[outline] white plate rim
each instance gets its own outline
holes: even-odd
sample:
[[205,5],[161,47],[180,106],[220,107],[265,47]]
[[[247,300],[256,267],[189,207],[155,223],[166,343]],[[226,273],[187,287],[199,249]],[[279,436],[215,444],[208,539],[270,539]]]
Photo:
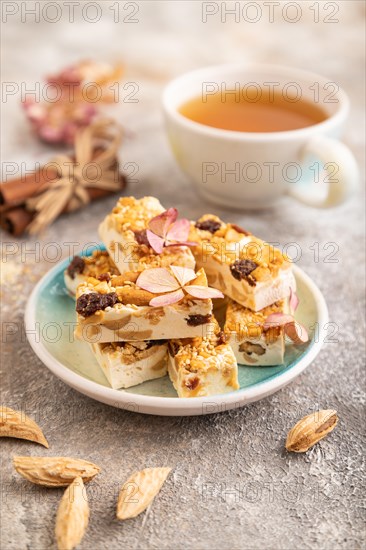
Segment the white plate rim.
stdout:
[[60,379],[74,389],[91,398],[117,408],[147,414],[170,416],[185,416],[211,414],[241,407],[247,404],[261,399],[276,392],[288,384],[293,380],[311,364],[322,348],[326,334],[325,326],[329,319],[327,306],[324,298],[320,290],[308,275],[295,264],[293,268],[296,279],[300,279],[307,286],[314,298],[317,309],[317,322],[319,326],[318,341],[314,341],[310,346],[291,368],[279,373],[273,378],[233,392],[216,396],[188,398],[150,396],[138,394],[133,394],[103,386],[72,371],[52,355],[43,344],[41,340],[37,342],[34,334],[36,305],[40,290],[60,271],[60,267],[65,261],[57,264],[43,276],[34,288],[27,302],[24,318],[26,335],[29,343],[35,353],[45,366]]

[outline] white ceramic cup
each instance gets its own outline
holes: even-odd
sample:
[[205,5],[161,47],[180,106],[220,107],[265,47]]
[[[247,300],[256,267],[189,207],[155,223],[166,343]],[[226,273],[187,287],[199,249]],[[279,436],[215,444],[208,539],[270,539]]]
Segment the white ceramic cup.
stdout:
[[[330,207],[344,202],[356,188],[358,180],[358,169],[353,154],[339,139],[349,110],[349,101],[346,94],[336,84],[319,75],[289,67],[257,64],[247,65],[242,64],[213,66],[187,73],[168,84],[163,95],[163,104],[168,134],[173,151],[181,168],[195,183],[203,196],[214,203],[232,208],[261,208],[271,206],[283,193],[288,193],[304,203],[317,207]],[[185,102],[199,96],[220,91],[224,100],[230,92],[238,94],[243,87],[252,95],[256,90],[266,87],[293,99],[303,98],[308,101],[315,102],[329,115],[324,121],[302,129],[278,132],[256,133],[225,130],[204,125],[193,121],[180,114],[179,109]]]

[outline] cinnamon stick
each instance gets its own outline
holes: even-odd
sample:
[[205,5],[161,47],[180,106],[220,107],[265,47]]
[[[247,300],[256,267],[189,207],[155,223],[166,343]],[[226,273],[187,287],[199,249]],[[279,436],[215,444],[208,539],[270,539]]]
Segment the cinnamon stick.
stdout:
[[7,210],[3,210],[0,214],[0,224],[2,228],[13,236],[17,237],[24,233],[27,227],[33,219],[33,214],[29,212],[23,206],[18,206]]
[[[0,226],[11,235],[17,237],[23,234],[32,220],[33,220],[34,214],[26,209],[25,203],[13,206],[0,208]],[[87,188],[91,201],[98,200],[111,194],[111,192],[106,190],[95,188]],[[123,190],[126,185],[126,179],[124,175],[120,173],[120,182],[121,190]],[[66,207],[62,213],[68,212],[68,208]]]
[[29,198],[36,193],[39,188],[46,180],[49,181],[57,177],[56,169],[51,172],[51,170],[47,171],[52,177],[46,179],[46,173],[41,169],[31,174],[29,173],[23,176],[0,184],[0,205],[5,206],[15,206],[24,203]]
[[[48,165],[46,165],[33,173],[29,173],[25,174],[20,177],[4,182],[0,183],[0,206],[7,207],[12,207],[22,205],[28,199],[37,193],[41,186],[58,178],[58,174],[53,162]],[[110,193],[94,188],[89,188],[90,197],[92,201],[103,196]],[[96,147],[92,156],[95,157],[105,151],[104,147]],[[121,189],[123,189],[125,181],[121,182]],[[116,160],[115,170],[118,170],[118,164]],[[75,161],[75,156],[71,158]]]
[[[33,213],[27,210],[26,205],[26,200],[37,194],[44,184],[53,181],[59,177],[56,169],[52,167],[52,162],[49,166],[43,167],[33,173],[28,173],[20,177],[4,182],[0,183],[0,226],[6,231],[14,236],[19,236],[23,234],[34,217]],[[86,187],[88,193],[91,201],[100,199],[111,194],[111,191],[94,187]],[[117,159],[114,168],[119,181],[120,190],[122,191],[126,185],[126,177],[121,173],[117,173],[119,166]],[[104,147],[96,147],[92,157],[95,157],[104,151]],[[68,211],[68,205],[62,212]]]

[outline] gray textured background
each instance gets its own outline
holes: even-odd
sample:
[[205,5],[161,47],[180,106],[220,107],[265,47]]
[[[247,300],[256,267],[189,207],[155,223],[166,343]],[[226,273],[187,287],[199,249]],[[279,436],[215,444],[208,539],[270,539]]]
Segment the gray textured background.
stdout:
[[[123,59],[127,66],[126,78],[139,84],[138,104],[121,104],[113,111],[130,131],[121,153],[123,162],[138,164],[137,182],[130,187],[130,194],[158,196],[164,204],[177,206],[186,217],[195,217],[210,210],[241,224],[263,237],[285,243],[296,241],[303,251],[298,264],[313,278],[325,295],[336,331],[311,367],[289,386],[273,396],[240,410],[204,417],[182,418],[151,417],[112,409],[79,394],[54,377],[33,354],[20,329],[27,296],[40,276],[53,265],[41,254],[48,242],[60,242],[63,256],[68,253],[62,243],[79,241],[81,245],[97,239],[96,225],[116,201],[113,197],[56,222],[42,239],[39,257],[30,251],[22,263],[21,252],[34,250],[34,239],[17,240],[18,253],[3,267],[2,312],[2,404],[28,411],[41,424],[50,443],[50,450],[15,440],[2,440],[2,518],[1,549],[9,550],[53,548],[55,512],[63,490],[41,490],[30,485],[13,472],[10,459],[13,454],[72,455],[96,461],[104,470],[88,487],[91,510],[91,522],[80,549],[153,549],[158,548],[223,549],[357,549],[364,548],[363,498],[364,364],[363,193],[336,210],[316,211],[284,198],[272,211],[242,214],[223,211],[205,204],[175,164],[163,130],[159,101],[162,87],[171,77],[191,68],[222,61],[247,60],[288,64],[323,73],[339,83],[350,94],[352,109],[344,137],[364,169],[363,56],[364,2],[331,2],[339,8],[338,23],[324,23],[325,13],[320,5],[320,22],[315,24],[310,2],[302,2],[302,18],[295,24],[285,22],[280,12],[271,24],[265,11],[258,23],[211,20],[204,25],[201,21],[201,2],[139,2],[138,24],[113,23],[109,2],[100,2],[104,14],[96,25],[83,21],[77,8],[75,22],[69,25],[66,15],[56,24],[13,16],[3,25],[3,80],[30,83],[72,61],[86,57],[109,60]],[[120,485],[134,469],[157,465],[174,466],[174,471],[148,513],[122,524],[114,520],[115,501]],[[37,142],[31,134],[19,105],[19,94],[7,100],[3,125],[3,161],[26,161],[29,168],[39,159],[49,159],[53,151]],[[333,434],[305,455],[290,455],[283,451],[286,433],[296,420],[314,409],[336,407],[341,421]],[[329,262],[327,243],[337,243],[336,262]],[[314,261],[313,244],[319,243],[320,261]]]

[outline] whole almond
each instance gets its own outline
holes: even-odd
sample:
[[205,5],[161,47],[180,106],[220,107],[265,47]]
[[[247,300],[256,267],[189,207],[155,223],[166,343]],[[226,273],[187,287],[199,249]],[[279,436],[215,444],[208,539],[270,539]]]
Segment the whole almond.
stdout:
[[135,283],[139,275],[139,272],[126,272],[124,273],[125,274],[112,276],[111,281],[112,286],[114,287],[123,286],[127,283]]
[[331,410],[321,410],[304,417],[292,428],[288,434],[286,442],[286,448],[288,451],[299,452],[305,452],[334,429],[337,424],[338,420],[337,414],[335,410],[329,409]]
[[0,410],[0,437],[10,437],[28,440],[38,443],[48,448],[49,446],[47,441],[41,429],[37,423],[23,413],[1,405]]
[[100,472],[100,468],[96,465],[90,462],[84,460],[64,457],[30,457],[16,456],[13,460],[14,467],[18,473],[28,480],[36,484],[49,487],[60,487],[70,485],[76,477],[82,478],[84,482],[88,482],[96,475]]
[[135,286],[124,286],[116,289],[117,294],[120,301],[124,304],[131,304],[139,306],[148,306],[150,302],[156,295],[148,291],[139,288]]
[[89,519],[89,508],[88,501],[83,481],[81,477],[77,477],[66,490],[62,498],[57,512],[56,519],[55,534],[58,547],[61,550],[71,550],[79,544],[85,533]]
[[126,481],[121,490],[118,498],[117,509],[117,518],[123,520],[135,517],[145,510],[153,500],[160,490],[171,470],[169,467],[164,467],[160,468],[147,468],[141,471],[136,472]]

